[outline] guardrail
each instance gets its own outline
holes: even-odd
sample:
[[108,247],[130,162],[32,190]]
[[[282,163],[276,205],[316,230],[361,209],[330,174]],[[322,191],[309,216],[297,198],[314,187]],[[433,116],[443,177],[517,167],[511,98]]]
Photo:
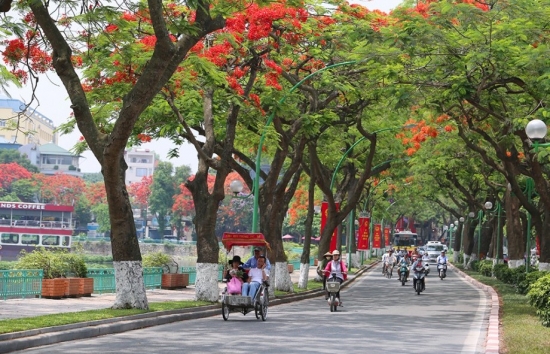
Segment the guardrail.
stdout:
[[[184,266],[180,267],[180,273],[190,274],[189,275],[189,284],[195,284],[196,280],[196,267],[194,266]],[[223,277],[224,267],[224,265],[218,265],[218,281],[222,281]]]
[[0,296],[5,300],[9,298],[21,298],[41,296],[42,288],[43,270],[30,269],[32,270],[6,270],[0,271]]

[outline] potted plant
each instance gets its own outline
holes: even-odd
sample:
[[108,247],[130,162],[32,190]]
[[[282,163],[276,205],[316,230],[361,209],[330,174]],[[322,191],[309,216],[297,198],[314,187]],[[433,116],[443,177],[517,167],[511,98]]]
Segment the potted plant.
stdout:
[[22,251],[19,259],[15,267],[17,269],[42,269],[44,277],[42,283],[42,297],[51,298],[61,298],[65,296],[67,284],[65,278],[68,268],[67,264],[63,258],[62,254],[66,252],[59,252],[46,249],[42,247],[38,247],[34,251],[29,253]]
[[73,296],[77,297],[84,296],[90,296],[93,292],[93,278],[87,278],[87,268],[82,254],[78,253],[72,253],[70,254],[65,254],[65,259],[68,265],[68,273],[70,277],[67,278],[67,283],[66,296]]
[[143,258],[143,267],[163,267],[163,272],[161,282],[161,289],[177,289],[186,287],[189,283],[189,274],[176,273],[179,268],[177,263],[169,256],[161,252],[147,253]]

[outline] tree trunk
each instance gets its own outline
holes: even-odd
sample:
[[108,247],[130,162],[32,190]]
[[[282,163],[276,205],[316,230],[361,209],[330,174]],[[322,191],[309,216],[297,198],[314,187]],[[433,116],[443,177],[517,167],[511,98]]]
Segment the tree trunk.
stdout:
[[131,206],[125,184],[125,171],[127,166],[122,155],[117,156],[107,149],[104,160],[109,163],[102,164],[102,171],[104,176],[107,199],[109,208],[111,228],[111,246],[113,258],[113,265],[115,269],[116,297],[113,309],[135,308],[148,309],[148,303],[145,290],[141,260],[141,255]]
[[315,191],[315,178],[313,174],[310,178],[308,189],[308,209],[307,216],[305,222],[305,231],[303,249],[301,259],[300,273],[300,277],[298,283],[298,288],[307,289],[308,280],[309,274],[309,267],[310,251],[312,232],[312,225],[314,217]]
[[510,191],[507,191],[505,197],[506,232],[508,244],[508,255],[509,259],[508,264],[510,268],[517,268],[525,265],[524,257],[526,241],[524,229],[521,221],[526,219],[521,217],[520,208],[521,207],[520,202]]
[[540,246],[539,271],[550,271],[550,236],[549,238],[550,232],[550,210],[546,208],[544,210],[544,220],[542,226],[542,232],[538,235],[536,235],[540,237]]

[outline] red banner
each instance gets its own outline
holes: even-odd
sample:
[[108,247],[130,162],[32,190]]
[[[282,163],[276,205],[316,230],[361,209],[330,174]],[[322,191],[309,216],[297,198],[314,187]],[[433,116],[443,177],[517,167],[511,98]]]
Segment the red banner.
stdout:
[[381,248],[381,237],[382,235],[381,224],[376,224],[374,225],[373,238],[373,247],[374,249],[379,248],[377,249]]
[[535,237],[536,242],[536,246],[537,254],[540,255],[541,255],[541,250],[540,237],[538,236]]
[[390,246],[390,228],[386,227],[384,228],[384,232],[385,246],[388,247]]
[[[321,210],[321,233],[322,233],[325,227],[327,221],[328,213],[328,202],[323,201],[322,203]],[[331,240],[330,247],[329,251],[331,252],[337,249],[337,228],[335,228],[332,235]],[[335,203],[336,209],[337,212],[339,209],[339,203]]]
[[363,217],[359,217],[359,230],[358,235],[357,250],[368,250],[369,248],[369,240],[370,234],[369,236],[370,228],[370,218]]

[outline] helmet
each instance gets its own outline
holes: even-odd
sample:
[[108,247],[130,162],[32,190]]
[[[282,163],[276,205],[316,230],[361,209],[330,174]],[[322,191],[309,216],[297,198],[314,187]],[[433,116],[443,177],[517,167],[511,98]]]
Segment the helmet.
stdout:
[[340,252],[338,250],[334,250],[332,253],[332,255],[340,255]]
[[332,253],[330,252],[326,252],[324,255],[324,257],[331,256],[332,256]]

